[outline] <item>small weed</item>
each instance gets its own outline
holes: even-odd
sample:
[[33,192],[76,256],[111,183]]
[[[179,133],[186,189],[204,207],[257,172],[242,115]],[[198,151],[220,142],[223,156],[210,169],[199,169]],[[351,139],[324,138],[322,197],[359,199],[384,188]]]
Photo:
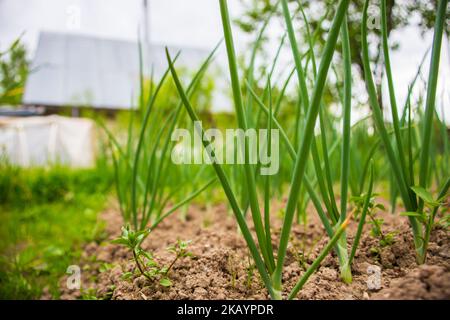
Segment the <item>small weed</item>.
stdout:
[[[129,248],[133,253],[133,258],[140,274],[144,276],[152,282],[159,281],[159,284],[165,287],[169,287],[173,284],[169,277],[169,273],[177,261],[181,258],[188,257],[193,257],[192,253],[188,251],[188,246],[191,241],[184,241],[178,240],[176,244],[168,247],[167,250],[175,255],[174,258],[168,266],[160,266],[151,252],[145,251],[141,246],[142,242],[148,235],[149,231],[142,231],[134,232],[128,227],[122,227],[122,236],[112,241],[113,243],[123,245]],[[122,277],[129,280],[133,275],[128,272],[123,274]]]
[[83,300],[99,300],[99,298],[97,296],[97,290],[93,288],[91,288],[85,289],[81,288],[81,295],[80,299]]
[[238,275],[236,260],[233,255],[229,255],[227,259],[227,267],[229,274],[230,272],[231,280],[231,284],[232,288],[236,288],[236,282]]
[[312,239],[312,243],[308,250],[306,240],[306,236],[302,236],[300,241],[295,237],[291,237],[290,242],[292,246],[290,250],[295,259],[298,263],[300,268],[305,271],[310,267],[308,261],[311,260],[311,256],[313,251],[319,242],[320,238]]
[[246,286],[248,289],[251,288],[252,283],[253,281],[255,269],[256,267],[252,260],[250,255],[248,255],[247,258],[248,264],[246,268],[247,273],[246,282]]
[[[395,242],[395,235],[399,232],[395,231],[387,232],[383,231],[384,219],[377,217],[377,210],[386,210],[383,204],[375,202],[375,197],[378,194],[373,194],[370,200],[367,212],[370,220],[368,223],[371,227],[370,234],[373,238],[378,239],[378,246],[370,248],[370,252],[375,256],[379,256],[381,249],[385,247],[393,245]],[[357,219],[360,215],[364,204],[365,195],[357,197],[353,197],[352,199],[355,204],[355,206],[353,213]]]
[[114,268],[114,264],[104,263],[102,263],[99,268],[99,272],[102,273],[103,273]]
[[437,223],[447,228],[448,227],[449,219],[448,209],[444,210],[444,215],[442,219],[435,221],[438,214],[438,211],[441,206],[445,205],[445,199],[447,198],[447,194],[450,187],[450,179],[449,177],[436,198],[430,192],[419,186],[411,187],[411,189],[421,201],[421,205],[417,211],[410,211],[401,213],[401,215],[416,219],[424,230],[424,234],[422,238],[420,238],[420,247],[422,255],[419,255],[422,262],[425,262],[426,258],[426,254],[430,238],[431,233]]

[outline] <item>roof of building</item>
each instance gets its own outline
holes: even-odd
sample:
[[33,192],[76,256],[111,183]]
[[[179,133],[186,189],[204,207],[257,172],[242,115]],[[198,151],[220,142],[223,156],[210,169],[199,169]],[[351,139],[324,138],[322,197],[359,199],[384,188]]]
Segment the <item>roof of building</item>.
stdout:
[[[137,42],[107,39],[77,34],[46,32],[41,32],[36,52],[26,84],[23,100],[23,105],[66,106],[89,106],[102,109],[128,109],[132,107],[139,90],[139,51]],[[155,78],[160,77],[167,67],[164,46],[151,44],[146,55],[147,59],[144,72],[150,70],[152,65]],[[181,54],[176,64],[195,69],[208,54],[206,50],[170,46],[169,50],[174,54],[180,50]]]

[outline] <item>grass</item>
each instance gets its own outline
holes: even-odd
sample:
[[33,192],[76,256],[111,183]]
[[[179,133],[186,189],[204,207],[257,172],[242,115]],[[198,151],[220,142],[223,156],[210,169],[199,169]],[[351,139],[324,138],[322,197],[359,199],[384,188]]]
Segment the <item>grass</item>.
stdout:
[[58,167],[47,169],[24,169],[2,164],[0,172],[0,186],[2,199],[0,207],[0,276],[0,299],[39,299],[45,287],[53,298],[59,298],[59,280],[66,272],[68,266],[77,262],[80,257],[83,244],[92,241],[99,241],[103,239],[103,223],[98,220],[97,213],[104,208],[109,192],[109,185],[112,178],[104,168],[74,170],[68,168]]

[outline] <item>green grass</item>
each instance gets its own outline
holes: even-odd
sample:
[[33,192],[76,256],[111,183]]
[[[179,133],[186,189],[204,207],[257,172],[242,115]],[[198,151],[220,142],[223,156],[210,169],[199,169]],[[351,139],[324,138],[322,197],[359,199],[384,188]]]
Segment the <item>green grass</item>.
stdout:
[[91,241],[100,241],[103,236],[103,223],[98,220],[98,213],[105,207],[112,175],[102,169],[89,169],[77,170],[59,167],[47,169],[22,169],[2,165],[0,172],[0,194],[2,198],[0,210],[0,299],[38,299],[46,286],[54,299],[59,297],[58,283],[69,265],[76,264],[81,254],[82,245]]

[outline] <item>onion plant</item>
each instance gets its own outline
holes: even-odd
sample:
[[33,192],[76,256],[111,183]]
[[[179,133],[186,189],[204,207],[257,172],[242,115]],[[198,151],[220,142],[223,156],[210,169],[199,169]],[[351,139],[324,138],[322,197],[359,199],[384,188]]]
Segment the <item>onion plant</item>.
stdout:
[[[148,93],[143,92],[143,84],[142,59],[141,61],[141,81],[140,104],[138,110],[142,112],[141,117],[131,115],[128,129],[127,144],[123,147],[103,122],[99,121],[109,138],[115,174],[115,184],[119,205],[124,221],[121,238],[115,239],[115,243],[127,246],[131,250],[138,269],[141,273],[149,279],[160,274],[156,271],[165,269],[156,268],[150,253],[144,251],[140,246],[146,237],[168,216],[192,200],[216,181],[215,177],[206,179],[206,183],[177,202],[173,203],[177,196],[183,189],[183,184],[170,182],[169,175],[170,170],[175,170],[175,166],[171,164],[170,150],[173,145],[171,134],[174,129],[183,110],[181,101],[166,117],[166,122],[161,125],[154,108],[159,93],[169,73],[168,67],[155,87],[151,85]],[[187,93],[190,97],[205,73],[214,55],[215,49],[207,58],[193,78],[187,89]],[[168,284],[168,279],[163,277],[161,284]],[[202,174],[205,170],[199,170],[197,174]],[[189,181],[194,182],[196,176]],[[133,133],[137,128],[137,134]],[[168,272],[163,272],[165,276]]]
[[[326,43],[315,80],[315,84],[311,99],[306,100],[307,93],[305,90],[302,100],[305,104],[306,118],[303,132],[294,152],[294,164],[287,203],[277,253],[272,246],[268,203],[269,199],[268,184],[267,179],[264,196],[265,202],[264,219],[259,205],[255,177],[255,172],[249,162],[249,151],[248,140],[243,144],[245,184],[250,206],[257,242],[253,238],[248,224],[238,203],[237,198],[230,186],[229,180],[221,164],[213,160],[212,164],[222,186],[263,282],[272,298],[281,300],[283,291],[282,282],[282,273],[287,251],[288,242],[294,217],[298,202],[300,188],[304,179],[306,166],[311,145],[314,139],[314,128],[321,106],[321,99],[337,40],[344,21],[349,2],[348,0],[340,0]],[[245,130],[249,128],[248,120],[242,95],[227,4],[226,0],[220,0],[220,7],[234,102],[235,112],[239,128]],[[342,237],[351,216],[342,215],[333,227],[329,226],[330,241],[294,287],[287,297],[293,299],[312,273],[317,269],[323,259],[338,243]],[[196,113],[189,100],[188,94],[181,83],[168,50],[166,51],[171,73],[183,103],[192,121],[198,121]],[[201,128],[196,128],[201,137],[205,149],[209,151],[211,159],[215,157],[213,145]],[[273,116],[270,102],[268,112],[268,126],[277,126]],[[289,23],[290,19],[286,1],[281,2],[289,18],[285,20]],[[294,52],[294,60],[300,60],[299,52]],[[270,79],[268,80],[268,90],[270,98]]]
[[[324,124],[324,108],[321,104],[321,97],[317,96],[317,105],[319,116],[319,124],[322,132],[321,137],[321,141],[324,157],[324,173],[320,165],[318,148],[314,138],[311,139],[311,153],[321,196],[326,207],[333,225],[344,220],[346,215],[348,180],[349,154],[350,128],[351,88],[351,71],[350,50],[347,21],[344,15],[342,24],[340,27],[342,38],[342,42],[344,62],[344,97],[343,106],[344,112],[343,125],[344,131],[343,133],[341,179],[341,203],[340,214],[335,198],[328,155]],[[308,91],[305,74],[302,64],[296,38],[294,32],[291,17],[289,13],[287,1],[282,0],[283,13],[286,24],[297,73],[300,90],[300,100],[306,113],[310,112]],[[348,263],[348,257],[345,233],[344,232],[336,247],[336,252],[340,260],[341,277],[343,281],[348,283],[352,281],[350,265]],[[314,74],[316,74],[316,66],[311,36],[308,36],[308,42],[310,49],[311,60]],[[306,17],[300,4],[304,19]],[[309,35],[309,28],[306,33]]]
[[448,0],[440,0],[437,9],[428,80],[422,131],[420,137],[420,145],[417,152],[419,159],[419,177],[418,182],[414,174],[415,160],[411,134],[411,110],[409,105],[408,128],[408,135],[402,135],[399,121],[390,62],[387,32],[386,0],[381,0],[381,24],[384,65],[388,82],[388,88],[394,134],[393,142],[389,137],[388,132],[377,97],[376,88],[373,79],[370,65],[367,35],[367,25],[369,0],[366,0],[364,5],[361,31],[362,41],[362,52],[365,80],[374,121],[387,155],[393,177],[406,211],[405,215],[409,218],[414,240],[417,262],[421,264],[425,262],[430,233],[433,227],[438,209],[447,193],[449,186],[449,172],[445,172],[446,181],[440,188],[439,195],[435,199],[429,191],[429,181],[431,168],[430,163],[433,119],[435,111],[437,83],[440,59],[441,46],[445,23],[445,18]]

